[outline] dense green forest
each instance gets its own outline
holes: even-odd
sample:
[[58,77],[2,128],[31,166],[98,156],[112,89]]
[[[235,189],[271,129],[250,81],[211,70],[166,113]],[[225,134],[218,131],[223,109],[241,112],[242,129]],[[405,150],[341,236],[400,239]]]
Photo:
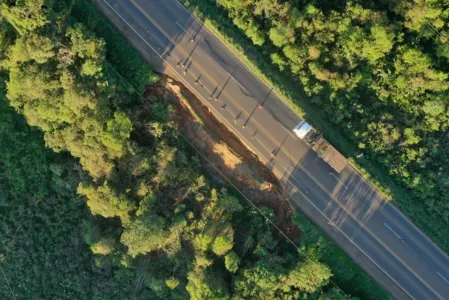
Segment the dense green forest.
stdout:
[[[192,7],[196,7],[218,30],[222,30],[239,49],[246,53],[265,74],[282,87],[282,92],[304,107],[312,123],[316,123],[342,151],[350,155],[364,156],[360,161],[376,166],[370,169],[382,181],[387,182],[381,174],[388,174],[406,193],[399,191],[393,197],[404,211],[449,252],[449,244],[446,239],[449,220],[449,199],[447,191],[449,187],[449,114],[447,97],[449,89],[449,45],[447,39],[449,17],[448,2],[427,0],[412,1],[404,0],[391,1],[265,0],[244,1],[230,0],[189,0],[184,2]],[[301,92],[298,92],[297,83],[301,84]]]
[[5,273],[8,282],[0,275],[0,299],[13,299],[9,288],[8,283],[17,299],[91,299],[97,296],[110,299],[115,297],[123,299],[133,291],[134,273],[126,269],[110,266],[106,268],[95,268],[95,260],[83,238],[82,222],[89,219],[89,213],[84,200],[75,195],[80,176],[79,171],[73,168],[78,163],[67,155],[56,155],[44,147],[42,133],[27,126],[25,120],[14,112],[2,98],[0,104],[0,266]]
[[[24,1],[2,0],[1,5],[0,32],[1,97],[0,102],[0,260],[0,297],[23,299],[245,299],[345,299],[344,294],[330,282],[335,281],[351,295],[369,299],[383,299],[388,296],[363,272],[329,242],[300,215],[297,222],[304,227],[301,248],[294,247],[279,235],[261,214],[223,186],[213,184],[207,177],[196,154],[179,135],[176,123],[169,120],[174,108],[154,99],[142,101],[136,91],[158,79],[117,32],[85,0],[32,0]],[[274,218],[272,210],[260,206],[266,216]]]

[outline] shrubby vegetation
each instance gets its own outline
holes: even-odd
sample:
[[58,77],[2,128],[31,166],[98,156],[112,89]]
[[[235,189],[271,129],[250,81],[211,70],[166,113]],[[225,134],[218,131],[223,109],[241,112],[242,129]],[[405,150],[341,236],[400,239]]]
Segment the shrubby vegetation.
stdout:
[[[0,106],[0,264],[17,299],[91,299],[96,297],[125,299],[133,290],[135,275],[131,270],[110,266],[102,269],[95,266],[95,260],[83,238],[81,224],[83,219],[89,219],[89,212],[86,208],[85,201],[75,194],[80,175],[75,168],[77,164],[75,160],[67,155],[56,155],[44,147],[42,133],[27,126],[25,120],[17,114],[1,98]],[[12,295],[4,278],[0,275],[0,299],[12,299]]]
[[[384,182],[382,174],[386,174],[409,192],[410,196],[395,188],[393,197],[404,210],[444,248],[449,252],[449,245],[446,238],[449,219],[449,200],[446,192],[449,183],[448,138],[448,120],[449,112],[446,97],[449,86],[447,65],[449,49],[444,33],[447,29],[448,16],[445,1],[347,1],[263,0],[249,1],[219,0],[214,3],[204,0],[185,0],[187,4],[196,7],[220,29],[225,31],[256,63],[275,82],[282,85],[285,94],[303,98],[297,99],[311,116],[310,121],[316,122],[346,154],[366,154],[361,161]],[[302,93],[292,87],[301,82]],[[377,167],[368,166],[369,160],[374,161]],[[434,30],[443,32],[441,38]]]
[[[0,29],[0,64],[2,68],[3,97],[0,103],[0,187],[0,233],[0,263],[13,292],[18,298],[97,299],[155,298],[172,299],[227,299],[232,298],[293,299],[310,297],[314,299],[343,299],[343,294],[329,283],[334,272],[316,256],[309,257],[275,234],[270,224],[253,208],[248,206],[224,187],[212,185],[204,175],[199,160],[177,132],[176,123],[169,121],[174,109],[155,99],[141,103],[133,89],[116,73],[115,68],[139,88],[157,77],[144,68],[137,54],[83,1],[59,1],[31,0],[26,1],[2,1]],[[385,294],[369,280],[370,291],[348,287],[347,292],[366,297],[385,298]],[[127,55],[119,56],[108,52],[104,41],[113,43]],[[7,282],[1,280],[1,296],[8,299],[11,295]],[[5,96],[11,106],[25,117],[27,123],[40,130],[32,129],[6,105]],[[76,19],[81,17],[102,39],[98,38]],[[272,210],[260,207],[269,218],[274,218]],[[46,150],[41,142],[42,136],[46,146],[59,154]],[[309,244],[307,253],[313,252],[314,245]]]

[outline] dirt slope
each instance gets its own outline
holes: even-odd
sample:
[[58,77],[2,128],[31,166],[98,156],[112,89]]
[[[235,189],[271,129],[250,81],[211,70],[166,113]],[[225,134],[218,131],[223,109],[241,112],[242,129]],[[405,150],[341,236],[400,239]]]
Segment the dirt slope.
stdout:
[[[273,209],[275,213],[276,223],[291,239],[298,242],[300,233],[298,227],[292,222],[293,212],[281,187],[275,176],[261,163],[256,155],[251,151],[224,125],[216,119],[206,106],[201,103],[193,94],[180,83],[164,76],[157,84],[149,87],[145,91],[145,97],[156,96],[170,102],[177,108],[172,117],[179,125],[179,129],[182,133],[205,157],[203,164],[209,171],[212,177],[222,183],[226,183],[222,176],[226,176],[241,192],[255,204],[262,204]],[[214,166],[213,168],[208,162]]]

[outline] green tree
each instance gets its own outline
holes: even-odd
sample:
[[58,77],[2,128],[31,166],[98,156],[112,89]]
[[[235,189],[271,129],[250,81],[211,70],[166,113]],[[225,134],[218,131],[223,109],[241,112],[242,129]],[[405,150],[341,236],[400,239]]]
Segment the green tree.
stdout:
[[167,279],[165,283],[166,283],[167,287],[171,289],[175,289],[179,284],[180,283],[179,280],[178,280],[174,278],[169,278],[171,279]]
[[40,64],[46,63],[56,55],[55,50],[54,50],[56,46],[53,41],[49,38],[45,36],[39,35],[32,33],[26,33],[18,38],[15,43],[11,48],[11,52],[10,56],[12,61],[9,63],[15,65],[21,62],[26,62],[32,60]]
[[192,300],[211,299],[215,300],[226,299],[228,298],[224,291],[220,287],[215,286],[214,281],[214,275],[209,272],[203,271],[197,272],[189,272],[187,275],[188,283],[186,288]]
[[346,295],[343,294],[339,289],[333,288],[329,291],[324,293],[319,296],[318,300],[343,300],[347,299]]
[[239,267],[240,261],[240,259],[238,255],[233,251],[230,251],[225,257],[225,265],[227,270],[232,273],[236,273]]
[[13,5],[9,6],[2,2],[2,14],[13,27],[21,34],[38,29],[49,23],[50,21],[46,13],[45,5],[47,1],[45,0],[31,0],[27,1],[17,1],[17,5]]
[[145,254],[149,252],[162,249],[166,245],[169,234],[165,228],[166,223],[164,219],[151,213],[150,213],[145,216],[136,219],[127,224],[121,238],[122,243],[128,247],[128,252],[133,258],[139,254]]
[[220,256],[222,256],[226,254],[233,246],[234,245],[232,235],[227,235],[223,236],[218,236],[214,241],[212,245],[212,249],[214,253]]
[[108,148],[112,150],[117,152],[116,156],[121,157],[125,152],[125,148],[127,144],[127,140],[129,139],[132,129],[132,125],[131,121],[125,113],[120,111],[114,112],[114,118],[108,121],[106,125],[106,130],[104,134],[101,138],[104,145]]
[[135,209],[135,204],[124,195],[122,194],[117,195],[113,189],[109,186],[107,182],[104,182],[104,184],[100,186],[96,186],[85,183],[80,184],[78,188],[78,193],[87,197],[87,205],[89,206],[90,210],[93,215],[100,215],[104,217],[119,217],[126,224],[129,220],[129,213]]
[[293,270],[289,272],[285,281],[285,284],[299,289],[299,290],[311,293],[315,292],[327,284],[332,274],[328,266],[317,262],[310,261],[298,264]]
[[278,47],[281,47],[291,41],[293,37],[293,32],[288,26],[282,25],[281,24],[276,27],[271,28],[269,32],[269,36],[274,45]]
[[235,283],[235,287],[236,293],[242,297],[247,298],[267,299],[271,298],[275,298],[277,292],[280,287],[279,274],[273,271],[265,264],[261,263],[257,263],[253,268],[245,269],[241,278],[238,279]]
[[115,242],[111,239],[104,238],[95,243],[91,245],[91,251],[95,254],[107,255],[111,254],[114,250],[115,246]]

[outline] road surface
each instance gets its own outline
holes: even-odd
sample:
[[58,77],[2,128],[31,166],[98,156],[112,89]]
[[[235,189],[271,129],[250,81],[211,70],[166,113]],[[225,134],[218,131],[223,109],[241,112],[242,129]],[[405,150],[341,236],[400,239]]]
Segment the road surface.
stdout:
[[318,225],[345,251],[397,299],[449,299],[449,258],[392,205],[388,202],[354,170],[349,165],[339,174],[317,156],[307,145],[292,134],[292,129],[300,120],[269,88],[261,82],[218,40],[176,0],[91,0],[156,69],[182,81],[224,123],[246,144],[254,150],[262,161],[278,176],[291,199],[291,204],[302,211]]

